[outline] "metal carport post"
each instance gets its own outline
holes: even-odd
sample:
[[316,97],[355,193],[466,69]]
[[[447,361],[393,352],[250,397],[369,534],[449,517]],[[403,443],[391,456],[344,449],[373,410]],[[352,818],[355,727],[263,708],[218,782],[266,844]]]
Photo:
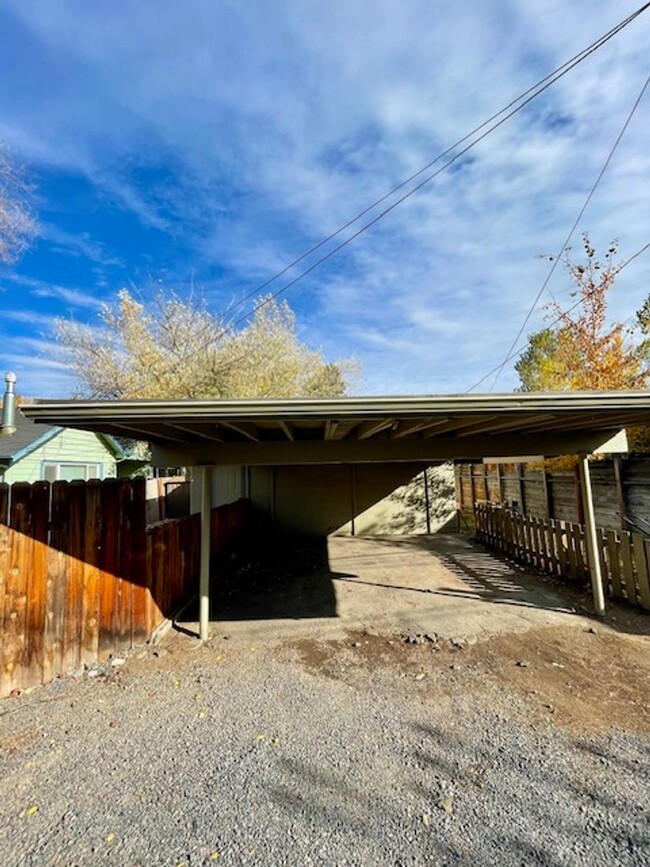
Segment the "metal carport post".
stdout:
[[588,455],[579,454],[579,471],[583,500],[585,524],[585,537],[587,558],[592,589],[594,608],[597,615],[602,617],[605,613],[605,602],[601,571],[592,491]]
[[200,639],[205,642],[208,638],[208,634],[210,614],[210,567],[211,545],[211,518],[212,496],[212,466],[201,466],[201,522],[200,569],[199,594],[200,598],[199,611],[199,627]]

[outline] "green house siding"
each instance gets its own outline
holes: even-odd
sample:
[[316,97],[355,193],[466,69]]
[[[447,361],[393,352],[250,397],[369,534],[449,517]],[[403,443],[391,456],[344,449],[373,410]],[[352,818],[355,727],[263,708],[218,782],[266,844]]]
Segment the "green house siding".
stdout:
[[116,460],[113,454],[95,433],[64,428],[60,433],[9,467],[4,474],[4,481],[8,483],[38,481],[43,479],[43,463],[49,461],[60,463],[96,463],[100,465],[100,478],[116,477]]

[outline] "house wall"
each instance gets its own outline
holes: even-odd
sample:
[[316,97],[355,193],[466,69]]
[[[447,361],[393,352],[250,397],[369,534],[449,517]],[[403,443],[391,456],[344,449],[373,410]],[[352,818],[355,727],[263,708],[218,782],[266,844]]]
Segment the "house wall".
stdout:
[[8,483],[38,481],[43,479],[43,461],[100,463],[100,478],[115,477],[117,464],[113,454],[95,433],[66,428],[43,445],[10,466],[5,472],[4,481]]

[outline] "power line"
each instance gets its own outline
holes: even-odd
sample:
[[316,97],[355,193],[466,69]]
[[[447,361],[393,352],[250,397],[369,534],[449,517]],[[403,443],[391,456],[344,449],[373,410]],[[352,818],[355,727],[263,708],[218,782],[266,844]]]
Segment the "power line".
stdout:
[[403,180],[382,196],[367,206],[333,232],[315,244],[276,273],[250,291],[230,307],[231,311],[236,309],[269,286],[305,259],[333,240],[385,201],[422,175],[426,171],[467,141],[542,85],[570,65],[575,65],[615,35],[650,6],[650,2],[645,4],[598,39],[566,61],[492,115],[408,177]]
[[333,239],[422,174],[481,130],[485,131],[455,154],[437,170],[426,177],[348,237],[246,313],[226,325],[221,332],[196,352],[205,351],[210,344],[222,338],[251,316],[291,288],[383,219],[402,203],[424,187],[512,117],[621,31],[650,7],[650,0],[640,7],[584,49],[550,73],[453,145],[448,148],[414,174],[363,210],[343,226],[314,246],[272,277],[247,294],[244,298],[232,305],[231,310],[236,309],[286,273],[292,268]]
[[511,352],[518,342],[552,277],[561,258],[568,246],[612,159],[629,125],[650,82],[650,74],[646,80],[627,117],[611,149],[574,222],[571,227],[565,240],[557,255],[551,258],[551,266],[547,275],[533,301],[520,328],[509,349],[504,360],[497,369],[494,381],[489,389],[490,393],[495,386]]
[[[260,309],[270,303],[351,243],[373,226],[379,222],[406,200],[424,187],[517,113],[600,47],[650,6],[650,1],[594,43],[574,60],[560,67],[560,72],[546,77],[540,87],[536,86],[525,92],[529,95],[518,105],[510,110],[499,120],[491,125],[479,136],[455,154],[437,170],[422,180],[376,216],[364,224],[355,232],[324,255],[245,314],[236,319],[225,328],[220,337],[232,330]],[[510,106],[519,100],[515,100]]]
[[[621,271],[637,258],[650,248],[650,242],[648,242],[620,265],[615,270],[615,276],[619,275]],[[584,298],[581,298],[573,304],[549,323],[546,327],[551,329],[560,322],[566,316],[583,303]],[[503,362],[493,368],[464,393],[469,393],[475,389],[501,368]],[[516,357],[522,354],[526,349],[525,345],[516,350],[512,350],[505,360],[506,363]],[[594,294],[596,287],[595,287],[583,297],[589,298]]]

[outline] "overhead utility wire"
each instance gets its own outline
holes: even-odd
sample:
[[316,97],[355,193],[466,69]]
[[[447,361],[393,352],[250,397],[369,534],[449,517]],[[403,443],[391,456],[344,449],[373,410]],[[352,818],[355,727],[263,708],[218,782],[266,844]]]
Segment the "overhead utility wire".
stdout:
[[598,39],[566,61],[529,88],[443,151],[417,171],[399,183],[378,199],[370,204],[333,232],[311,247],[276,273],[250,291],[230,307],[231,311],[236,309],[269,286],[305,259],[320,249],[396,193],[418,178],[427,170],[479,132],[550,79],[572,64],[574,65],[615,35],[650,6],[649,1]]
[[[650,242],[648,242],[614,270],[616,276],[633,261],[650,248]],[[548,324],[547,328],[551,329],[557,324],[568,314],[582,304],[584,299],[581,298],[555,318]],[[485,381],[497,371],[504,362],[494,367],[464,393],[471,392]],[[507,362],[520,355],[525,351],[527,345],[525,345],[511,352],[505,362]],[[589,298],[594,294],[595,288],[587,293],[585,297]]]
[[542,93],[610,39],[632,20],[650,7],[650,1],[618,25],[611,30],[584,52],[578,55],[578,59],[564,66],[561,72],[543,80],[545,83],[540,87],[529,89],[528,93],[535,91],[517,106],[509,111],[498,121],[490,126],[477,138],[472,141],[434,172],[425,178],[380,213],[294,278],[285,284],[245,314],[233,321],[221,332],[220,337],[226,334],[259,310],[270,303],[297,283],[385,217],[401,204],[429,183],[488,136]]
[[611,148],[605,161],[562,245],[557,255],[551,258],[551,266],[547,275],[533,301],[520,328],[502,362],[497,368],[495,378],[489,390],[493,390],[507,362],[511,352],[517,344],[552,277],[562,256],[567,248],[611,161],[629,125],[650,82],[650,74],[646,80],[627,117],[624,124]]
[[[443,152],[412,176],[401,183],[325,239],[306,252],[233,305],[234,310],[265,288],[289,270],[361,218],[436,163],[442,158],[505,112],[509,112],[500,120],[491,126],[478,138],[473,141],[435,172],[427,177],[377,216],[365,224],[357,231],[267,298],[243,315],[227,325],[214,340],[218,340],[297,283],[382,219],[404,201],[427,184],[462,156],[572,69],[616,35],[650,7],[649,0],[587,47],[543,78],[502,109]],[[205,350],[213,341],[211,338],[199,352]],[[514,108],[518,102],[522,103]]]

